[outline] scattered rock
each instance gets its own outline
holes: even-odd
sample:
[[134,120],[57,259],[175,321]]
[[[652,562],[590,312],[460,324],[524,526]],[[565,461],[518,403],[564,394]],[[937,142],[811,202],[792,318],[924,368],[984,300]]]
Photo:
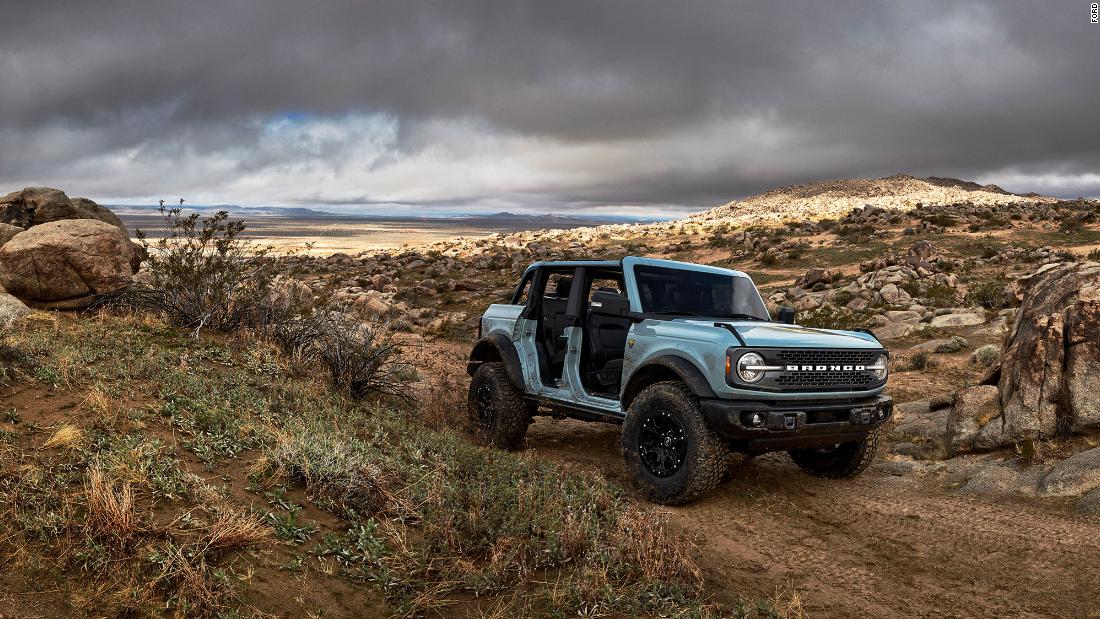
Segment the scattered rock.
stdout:
[[794,283],[797,287],[805,289],[812,289],[816,284],[823,283],[830,283],[833,279],[833,274],[830,270],[821,268],[813,268],[809,270]]
[[1039,489],[1042,494],[1049,496],[1078,496],[1100,487],[1100,446],[1070,457],[1057,464],[1040,482]]
[[6,329],[31,312],[31,309],[17,298],[10,294],[6,293],[0,293],[0,329]]
[[983,324],[985,321],[984,313],[980,313],[976,312],[961,312],[945,314],[933,317],[931,321],[931,326],[935,328],[949,328],[971,326]]
[[915,267],[931,268],[931,260],[933,256],[933,245],[927,240],[921,240],[916,242],[909,248],[906,258],[906,263]]
[[1024,485],[1020,473],[1007,467],[995,464],[991,464],[977,471],[970,478],[959,490],[960,493],[969,494],[1003,495],[1020,494]]

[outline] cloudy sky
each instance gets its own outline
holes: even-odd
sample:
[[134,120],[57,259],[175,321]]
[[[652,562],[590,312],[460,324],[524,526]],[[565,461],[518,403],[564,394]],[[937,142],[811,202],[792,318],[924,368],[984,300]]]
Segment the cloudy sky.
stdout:
[[184,196],[194,203],[311,205],[376,212],[516,211],[666,213],[681,207],[696,210],[773,187],[823,178],[881,176],[897,172],[958,177],[1063,196],[1100,195],[1100,26],[1090,24],[1085,0],[956,2],[759,1],[379,1],[230,0],[214,2],[0,0],[0,191],[45,184],[109,203],[137,203]]

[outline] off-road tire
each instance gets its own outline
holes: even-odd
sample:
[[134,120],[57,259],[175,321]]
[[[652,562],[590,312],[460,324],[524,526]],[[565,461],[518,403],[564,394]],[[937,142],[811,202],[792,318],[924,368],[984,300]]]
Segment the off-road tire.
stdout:
[[[483,444],[509,450],[514,450],[522,447],[527,429],[532,419],[532,408],[510,381],[504,364],[500,362],[486,362],[481,364],[472,377],[468,397],[468,417],[469,429],[476,439]],[[491,418],[487,419],[483,416],[485,403],[492,405]]]
[[803,471],[819,477],[837,479],[852,478],[863,472],[873,461],[879,440],[880,431],[876,430],[867,434],[862,440],[840,444],[827,451],[822,448],[794,449],[787,451],[791,458]]
[[[623,425],[621,446],[627,470],[631,474],[640,493],[649,500],[663,505],[680,505],[696,501],[716,488],[722,480],[728,468],[729,446],[707,426],[696,398],[684,384],[677,381],[656,383],[646,388],[632,401]],[[643,460],[640,441],[647,418],[659,417],[676,419],[682,429],[686,444],[686,452],[675,472],[665,478],[654,474]]]

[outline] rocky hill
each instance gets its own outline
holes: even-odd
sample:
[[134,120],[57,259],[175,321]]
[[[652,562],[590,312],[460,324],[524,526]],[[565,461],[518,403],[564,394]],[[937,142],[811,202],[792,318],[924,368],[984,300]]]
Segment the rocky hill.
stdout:
[[981,206],[1026,203],[1053,203],[1056,199],[1035,194],[1019,195],[1007,192],[995,185],[982,186],[972,182],[948,178],[920,178],[904,174],[876,179],[843,179],[815,182],[773,189],[761,194],[729,203],[693,216],[691,220],[748,224],[806,218],[816,220],[843,216],[855,208],[871,205],[877,207],[908,211],[920,206],[936,206],[968,203]]

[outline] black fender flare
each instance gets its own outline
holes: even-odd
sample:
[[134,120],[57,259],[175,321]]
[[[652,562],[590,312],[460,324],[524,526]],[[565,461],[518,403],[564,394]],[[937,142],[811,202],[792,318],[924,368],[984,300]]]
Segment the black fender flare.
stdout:
[[467,373],[472,376],[482,363],[490,361],[499,361],[504,363],[509,380],[520,392],[526,392],[519,355],[514,343],[507,337],[498,333],[483,337],[475,343],[470,355],[467,365]]
[[643,389],[653,383],[672,379],[673,376],[685,384],[695,396],[702,399],[718,397],[712,389],[703,372],[691,361],[683,357],[672,355],[662,355],[647,361],[641,366],[635,369],[622,392],[622,406],[624,410],[628,407],[635,396]]

